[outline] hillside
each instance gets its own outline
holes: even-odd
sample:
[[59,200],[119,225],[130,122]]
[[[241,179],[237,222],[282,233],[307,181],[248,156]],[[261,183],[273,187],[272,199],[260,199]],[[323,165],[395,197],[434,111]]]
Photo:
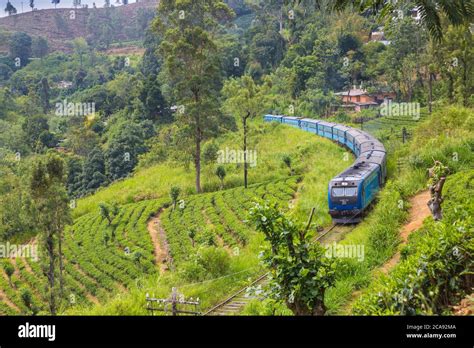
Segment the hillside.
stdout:
[[[157,6],[158,2],[152,1],[143,1],[135,3],[111,8],[75,8],[66,9],[62,8],[52,9],[48,9],[26,12],[6,17],[0,18],[0,29],[10,33],[15,32],[24,32],[32,36],[46,37],[51,51],[56,51],[71,52],[72,48],[69,42],[76,38],[81,37],[86,38],[93,34],[90,29],[91,27],[88,23],[93,16],[96,23],[109,21],[111,16],[120,19],[120,32],[111,32],[110,34],[115,42],[127,40],[127,36],[131,35],[122,29],[129,28],[133,31],[137,31],[136,36],[141,35],[141,30],[137,23],[139,11],[144,10],[154,10]],[[0,46],[1,50],[6,51],[6,47]]]
[[[257,199],[272,199],[287,211],[289,206],[296,216],[306,219],[309,207],[316,206],[320,212],[315,220],[319,224],[327,225],[330,219],[327,213],[325,187],[328,179],[344,168],[343,150],[328,141],[284,126],[262,125],[262,134],[258,136],[261,164],[251,176],[253,183],[247,191],[240,187],[198,195],[183,195],[183,208],[172,209],[168,195],[170,183],[191,186],[192,178],[187,176],[183,168],[172,168],[172,164],[139,171],[134,177],[116,184],[78,202],[78,216],[65,234],[65,268],[68,302],[62,310],[71,313],[89,311],[91,306],[101,305],[91,311],[103,311],[114,298],[144,293],[137,285],[160,276],[158,286],[154,283],[153,293],[167,292],[169,282],[182,285],[232,275],[232,282],[211,282],[204,287],[187,287],[187,292],[200,297],[205,307],[215,304],[240,285],[261,272],[257,256],[261,238],[249,223],[247,215],[249,209]],[[5,303],[0,309],[2,314],[16,314],[47,310],[42,305],[47,295],[40,290],[44,287],[37,263],[24,258],[11,263],[15,271],[10,279],[3,270],[0,279]],[[119,209],[109,222],[100,212],[99,202],[105,202],[110,205],[119,203]],[[155,239],[147,226],[152,216],[158,216],[164,235]],[[294,160],[299,175],[289,176],[281,160],[283,154],[289,154]],[[32,292],[34,307],[26,308],[16,291]],[[132,305],[124,314],[143,313],[143,305],[141,300]],[[278,153],[264,151],[268,144],[279,145],[283,151]],[[235,173],[226,181],[226,185],[239,185]],[[132,197],[129,188],[142,195],[135,197],[136,203],[128,203]],[[225,136],[220,140],[224,143],[232,140]],[[266,175],[268,168],[273,168],[272,176]],[[314,186],[315,178],[325,178]],[[188,235],[191,230],[196,231],[192,238]],[[161,249],[165,251],[165,256],[156,252]],[[148,192],[155,192],[155,201]],[[223,265],[213,264],[222,259]],[[207,257],[197,264],[199,257]],[[334,157],[341,159],[334,162]]]
[[[331,1],[311,2],[222,0],[154,0],[115,7],[46,9],[19,14],[9,1],[6,6],[9,16],[0,20],[0,316],[134,315],[221,314],[318,316],[357,315],[449,315],[472,294],[472,212],[472,169],[474,165],[474,39],[466,8],[457,8],[459,3],[426,11],[423,0],[415,11],[411,1],[379,2],[380,10],[360,11],[343,0],[335,10]],[[159,313],[149,310],[172,302]],[[398,17],[387,16],[397,8]],[[459,17],[445,12],[455,9]]]

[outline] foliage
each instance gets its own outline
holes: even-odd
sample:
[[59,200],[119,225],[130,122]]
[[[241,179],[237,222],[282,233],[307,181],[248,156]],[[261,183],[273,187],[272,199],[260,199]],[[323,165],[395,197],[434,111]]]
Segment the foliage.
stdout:
[[218,177],[221,182],[221,190],[224,186],[224,181],[226,174],[225,167],[221,165],[219,166],[218,166],[215,173],[217,177]]
[[271,295],[277,299],[286,303],[287,307],[296,315],[324,315],[326,310],[324,303],[325,290],[334,284],[335,278],[335,262],[325,256],[325,249],[318,243],[312,241],[312,237],[308,230],[296,223],[280,212],[277,206],[265,202],[255,204],[249,214],[258,231],[263,232],[266,240],[270,244],[263,251],[262,261],[271,269]]
[[181,190],[179,186],[172,186],[170,190],[170,196],[173,207],[173,209],[176,209],[176,205],[180,194],[181,192]]
[[31,57],[31,53],[32,39],[28,34],[19,32],[14,33],[10,39],[10,47],[9,49],[11,58],[14,59],[18,58],[19,60],[20,67],[26,66],[29,62],[29,58]]

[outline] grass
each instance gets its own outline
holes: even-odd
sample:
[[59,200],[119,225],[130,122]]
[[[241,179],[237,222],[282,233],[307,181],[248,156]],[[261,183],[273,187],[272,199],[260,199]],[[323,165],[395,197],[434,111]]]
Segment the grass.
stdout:
[[[249,170],[249,183],[254,184],[287,177],[289,172],[282,160],[283,156],[287,154],[292,157],[295,174],[307,174],[304,179],[296,209],[300,217],[306,216],[311,207],[316,206],[321,215],[321,223],[328,223],[330,218],[327,212],[327,182],[318,178],[334,177],[351,163],[343,161],[345,151],[326,139],[286,126],[274,124],[263,124],[259,119],[253,123],[253,130],[249,140],[249,149],[257,151],[257,165]],[[169,161],[147,168],[141,169],[132,176],[99,190],[95,194],[78,200],[77,205],[73,212],[75,218],[96,210],[99,202],[116,202],[120,204],[125,204],[148,199],[157,199],[168,197],[170,187],[174,185],[180,186],[185,195],[195,194],[194,178],[194,169]],[[202,180],[202,187],[205,192],[212,192],[219,189],[219,180],[214,173],[216,165],[203,163]],[[243,168],[241,164],[225,164],[227,175],[225,181],[225,188],[243,186]],[[237,150],[241,149],[241,135],[237,133],[230,133],[218,138],[217,143],[219,149],[226,149]]]

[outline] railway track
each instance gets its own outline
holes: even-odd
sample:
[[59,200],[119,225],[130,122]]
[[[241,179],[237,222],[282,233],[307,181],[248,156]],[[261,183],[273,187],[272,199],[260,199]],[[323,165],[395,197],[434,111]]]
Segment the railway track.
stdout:
[[[263,297],[254,294],[250,295],[250,289],[260,285],[264,285],[268,280],[269,271],[259,277],[250,284],[239,290],[225,300],[213,307],[203,314],[205,316],[225,316],[238,315],[249,302],[255,299],[263,299]],[[320,234],[314,239],[322,244],[327,244],[341,240],[347,232],[349,232],[353,227],[346,224],[334,223]]]

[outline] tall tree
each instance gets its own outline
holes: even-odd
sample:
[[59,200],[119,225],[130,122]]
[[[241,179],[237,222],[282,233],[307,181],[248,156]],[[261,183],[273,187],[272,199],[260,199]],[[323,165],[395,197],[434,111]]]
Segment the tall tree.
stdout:
[[16,14],[17,12],[16,8],[12,5],[10,1],[7,1],[6,7],[4,11],[8,13],[8,15]]
[[220,57],[216,53],[218,49],[214,38],[219,28],[219,21],[229,20],[233,15],[233,11],[223,2],[217,0],[187,1],[164,0],[159,3],[158,16],[154,23],[154,30],[155,34],[164,33],[159,51],[164,63],[163,75],[171,88],[173,98],[178,106],[177,121],[186,136],[193,141],[196,191],[201,193],[201,143],[218,129],[220,115],[217,98],[221,88],[222,75]]
[[226,99],[223,106],[226,111],[237,117],[242,121],[243,133],[244,168],[244,183],[246,189],[248,185],[248,145],[247,141],[248,135],[248,121],[264,111],[265,105],[265,96],[269,89],[268,84],[256,85],[251,76],[246,75],[238,79],[231,79],[226,82],[223,88],[223,95]]
[[32,198],[35,208],[35,215],[36,225],[41,234],[42,244],[48,255],[48,263],[44,269],[48,280],[49,294],[49,308],[52,315],[56,315],[57,307],[56,264],[56,260],[59,259],[59,282],[60,292],[62,295],[63,289],[63,276],[62,245],[63,231],[66,225],[71,222],[70,212],[68,202],[68,198],[65,187],[66,176],[64,163],[62,159],[54,155],[49,155],[45,160],[41,160],[34,165],[32,175],[30,181],[30,189]]
[[34,8],[34,0],[30,0],[29,5],[33,12]]
[[60,0],[52,0],[53,5],[54,3],[55,9],[56,7],[60,2]]

